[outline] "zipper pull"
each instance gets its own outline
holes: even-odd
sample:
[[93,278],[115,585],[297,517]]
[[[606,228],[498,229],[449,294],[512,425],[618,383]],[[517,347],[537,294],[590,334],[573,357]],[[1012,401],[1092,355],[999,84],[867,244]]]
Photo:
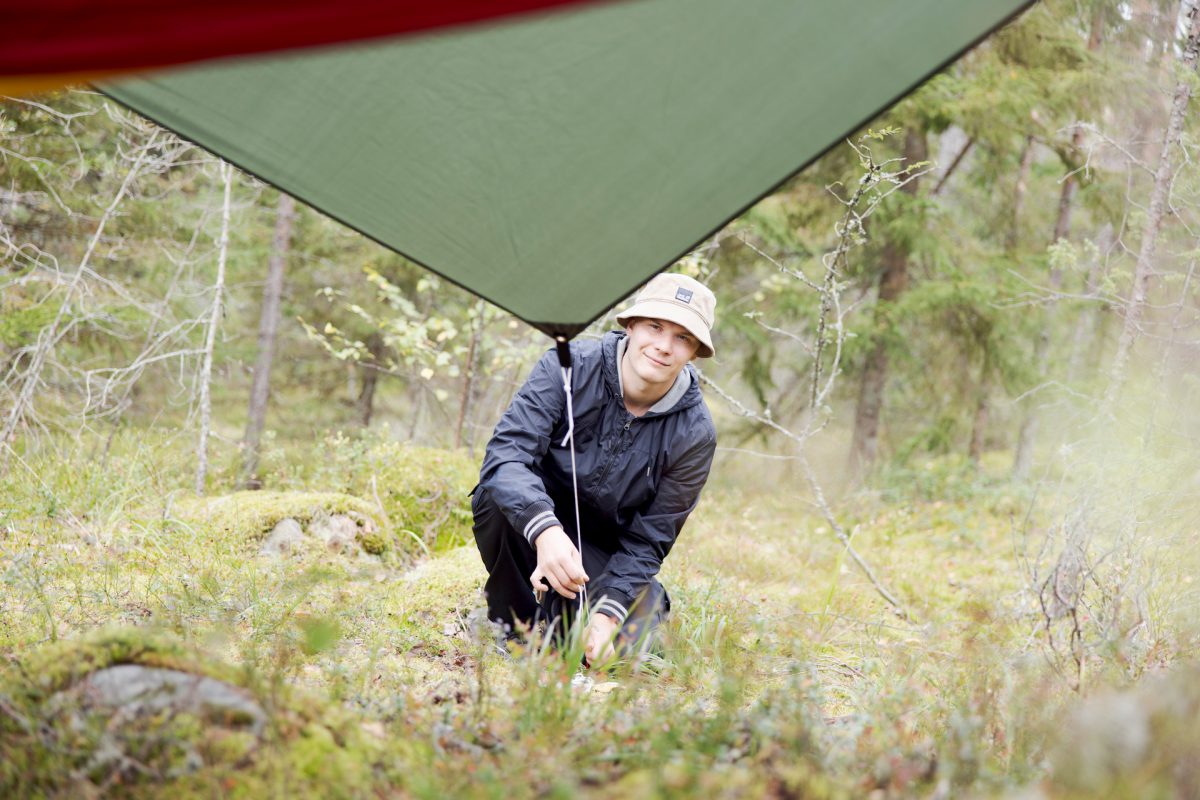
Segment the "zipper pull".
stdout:
[[625,432],[629,431],[634,418],[631,416],[626,422],[623,429]]

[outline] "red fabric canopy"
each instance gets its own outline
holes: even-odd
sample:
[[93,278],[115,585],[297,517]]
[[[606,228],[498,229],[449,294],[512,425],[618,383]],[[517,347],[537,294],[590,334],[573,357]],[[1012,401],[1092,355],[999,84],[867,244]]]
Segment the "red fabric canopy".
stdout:
[[322,45],[396,35],[472,23],[594,0],[371,0],[110,0],[41,0],[35,3],[7,4],[0,30],[0,89],[12,93],[20,87],[36,90],[122,73],[162,67],[206,59]]

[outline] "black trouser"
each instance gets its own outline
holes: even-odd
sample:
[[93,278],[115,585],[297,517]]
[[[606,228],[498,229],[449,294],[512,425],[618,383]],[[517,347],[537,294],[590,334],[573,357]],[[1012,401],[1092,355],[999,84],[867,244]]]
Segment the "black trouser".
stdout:
[[[485,488],[481,486],[475,490],[472,500],[475,539],[489,576],[485,584],[489,619],[501,624],[510,635],[522,628],[529,629],[541,622],[556,626],[558,634],[565,634],[578,611],[579,599],[569,600],[548,589],[539,605],[529,580],[537,565],[536,553],[520,533],[510,525]],[[653,578],[638,596],[617,637],[618,651],[624,653],[648,646],[655,632],[670,611],[670,600],[663,586]],[[615,548],[614,538],[604,535],[605,525],[585,518],[581,520],[584,571],[592,578],[602,574]],[[557,504],[561,510],[559,518],[573,542],[577,541],[574,529],[574,513],[568,504]],[[589,596],[589,601],[593,604],[601,598]],[[589,531],[595,531],[596,535],[589,537]]]

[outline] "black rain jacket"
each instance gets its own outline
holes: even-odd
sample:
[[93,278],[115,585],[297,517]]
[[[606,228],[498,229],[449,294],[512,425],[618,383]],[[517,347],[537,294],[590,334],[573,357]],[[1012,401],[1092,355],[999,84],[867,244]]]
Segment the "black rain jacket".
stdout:
[[[618,344],[625,332],[609,332],[602,340],[571,343],[576,459],[583,537],[612,553],[604,574],[591,577],[587,590],[595,608],[623,620],[636,597],[657,573],[696,504],[710,471],[716,444],[715,428],[699,388],[698,376],[689,364],[691,385],[670,409],[634,417],[624,406],[617,374]],[[485,452],[480,480],[510,524],[532,545],[541,531],[558,524],[574,537],[570,449],[564,441],[568,428],[562,375],[554,349],[541,358],[499,422]]]

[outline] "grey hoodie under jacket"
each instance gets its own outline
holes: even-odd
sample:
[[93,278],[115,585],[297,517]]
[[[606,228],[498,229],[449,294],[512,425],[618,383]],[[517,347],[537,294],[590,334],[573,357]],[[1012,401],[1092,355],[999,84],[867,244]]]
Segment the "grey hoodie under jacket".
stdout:
[[[617,355],[624,351],[624,332],[608,332],[602,340],[571,343],[576,466],[584,538],[612,552],[604,574],[591,576],[587,591],[595,609],[623,622],[640,591],[654,578],[696,504],[710,471],[716,445],[715,428],[700,391],[696,374],[689,364],[677,380],[691,379],[681,397],[664,409],[662,401],[641,417],[634,417],[623,405]],[[480,481],[514,529],[522,534],[531,547],[542,531],[559,524],[569,533],[574,530],[570,449],[567,442],[566,396],[556,354],[552,349],[542,357],[500,420],[485,452]]]

